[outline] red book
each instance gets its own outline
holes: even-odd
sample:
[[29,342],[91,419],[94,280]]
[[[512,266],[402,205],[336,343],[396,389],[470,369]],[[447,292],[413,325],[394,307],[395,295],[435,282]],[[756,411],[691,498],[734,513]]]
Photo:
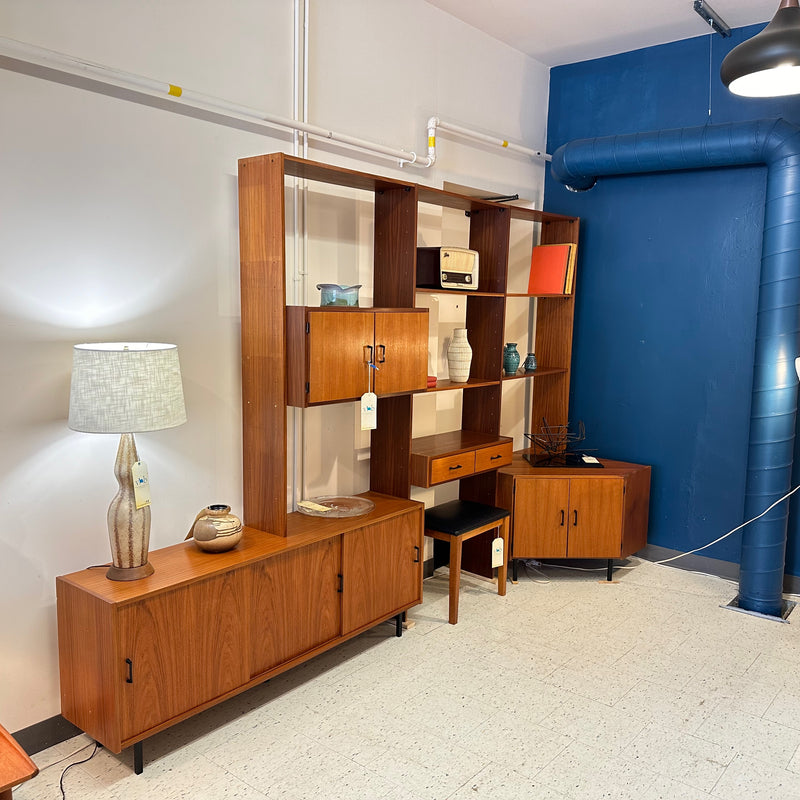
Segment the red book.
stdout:
[[528,295],[564,294],[568,269],[574,244],[566,243],[564,244],[547,244],[535,246],[532,251],[531,266],[528,289]]

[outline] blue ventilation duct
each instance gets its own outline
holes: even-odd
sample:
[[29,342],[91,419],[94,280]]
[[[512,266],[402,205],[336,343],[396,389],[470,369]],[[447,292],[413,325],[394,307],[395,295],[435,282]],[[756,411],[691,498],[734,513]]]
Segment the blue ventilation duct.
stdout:
[[[601,176],[763,164],[768,167],[755,354],[745,506],[745,520],[756,516],[790,490],[797,405],[797,378],[793,364],[800,351],[800,128],[781,119],[774,119],[573,141],[559,148],[552,158],[552,175],[569,188],[579,191],[590,189]],[[789,503],[783,503],[743,530],[738,607],[745,610],[776,617],[782,616],[782,593]]]

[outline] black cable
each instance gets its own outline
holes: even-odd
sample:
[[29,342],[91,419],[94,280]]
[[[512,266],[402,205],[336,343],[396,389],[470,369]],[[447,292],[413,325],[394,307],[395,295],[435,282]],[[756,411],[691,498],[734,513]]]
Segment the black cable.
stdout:
[[64,786],[64,779],[68,771],[73,767],[87,762],[93,758],[102,745],[94,741],[94,748],[91,754],[86,758],[80,761],[77,761],[67,766],[63,771],[60,778],[59,785],[62,800],[66,800],[66,796]]

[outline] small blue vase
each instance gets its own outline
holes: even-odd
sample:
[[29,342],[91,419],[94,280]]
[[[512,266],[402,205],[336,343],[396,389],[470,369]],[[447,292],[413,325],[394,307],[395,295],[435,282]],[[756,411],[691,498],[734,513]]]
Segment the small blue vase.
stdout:
[[526,358],[523,366],[525,373],[529,373],[534,372],[537,368],[537,361],[536,357],[534,353],[529,353]]
[[503,355],[503,368],[505,375],[510,376],[515,375],[520,363],[520,355],[516,348],[517,348],[517,343],[508,343],[504,346]]

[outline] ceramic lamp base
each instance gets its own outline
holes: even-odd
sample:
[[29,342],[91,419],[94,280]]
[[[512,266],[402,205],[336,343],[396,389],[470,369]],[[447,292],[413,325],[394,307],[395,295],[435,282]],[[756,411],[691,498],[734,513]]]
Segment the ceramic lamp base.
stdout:
[[148,576],[154,573],[154,567],[148,562],[143,565],[135,567],[122,567],[110,566],[106,574],[107,579],[117,581],[128,581],[137,580]]

